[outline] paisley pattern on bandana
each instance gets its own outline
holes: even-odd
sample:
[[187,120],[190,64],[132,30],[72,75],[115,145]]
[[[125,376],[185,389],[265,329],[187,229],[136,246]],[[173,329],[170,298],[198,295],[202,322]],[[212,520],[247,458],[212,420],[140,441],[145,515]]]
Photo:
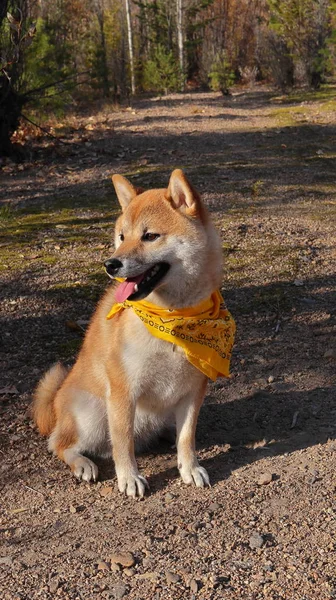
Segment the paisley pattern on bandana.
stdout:
[[114,304],[106,319],[111,319],[121,310],[131,308],[141,320],[152,335],[178,346],[184,350],[187,359],[191,363],[209,378],[215,381],[218,376],[229,376],[230,362],[236,327],[233,319],[226,307],[218,289],[208,299],[196,306],[175,310],[164,309],[144,301],[125,301],[121,303]]

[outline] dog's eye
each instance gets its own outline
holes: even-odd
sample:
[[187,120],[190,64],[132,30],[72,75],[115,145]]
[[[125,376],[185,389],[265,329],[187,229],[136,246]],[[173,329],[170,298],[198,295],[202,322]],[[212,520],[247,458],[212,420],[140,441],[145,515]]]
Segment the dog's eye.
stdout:
[[160,237],[160,234],[147,232],[143,234],[141,239],[143,240],[141,241],[154,241]]
[[122,233],[120,233],[119,236],[120,241],[124,241],[124,234]]

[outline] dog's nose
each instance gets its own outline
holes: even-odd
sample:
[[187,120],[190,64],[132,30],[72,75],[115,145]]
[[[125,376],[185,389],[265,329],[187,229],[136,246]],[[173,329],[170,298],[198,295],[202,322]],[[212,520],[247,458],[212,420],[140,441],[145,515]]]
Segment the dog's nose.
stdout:
[[121,261],[115,258],[112,258],[107,260],[104,264],[106,270],[109,275],[115,275],[118,271],[123,265]]

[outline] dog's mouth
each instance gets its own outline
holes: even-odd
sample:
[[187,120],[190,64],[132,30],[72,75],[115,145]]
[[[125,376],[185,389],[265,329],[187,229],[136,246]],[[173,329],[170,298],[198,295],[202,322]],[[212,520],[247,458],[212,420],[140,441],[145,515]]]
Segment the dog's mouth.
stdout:
[[117,288],[115,294],[115,298],[117,302],[123,302],[127,299],[133,301],[142,299],[149,295],[158,285],[167,273],[170,267],[169,263],[160,262],[138,276],[126,278]]

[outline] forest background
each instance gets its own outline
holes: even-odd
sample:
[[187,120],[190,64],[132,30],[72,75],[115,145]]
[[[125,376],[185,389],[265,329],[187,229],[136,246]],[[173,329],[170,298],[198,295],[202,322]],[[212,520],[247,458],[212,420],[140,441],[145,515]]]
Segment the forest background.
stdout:
[[0,0],[0,154],[12,154],[11,136],[18,126],[22,111],[38,111],[40,117],[50,114],[62,116],[67,109],[102,97],[117,104],[127,100],[136,93],[151,92],[162,94],[196,88],[220,90],[226,95],[234,82],[252,85],[259,81],[270,82],[285,92],[297,86],[316,87],[335,73],[336,57],[335,41],[336,3],[332,0],[46,0]]
[[[323,0],[170,0],[164,1],[101,0],[0,0],[0,498],[0,587],[2,600],[120,600],[177,599],[221,600],[336,600],[336,508],[335,503],[336,397],[336,159],[335,2]],[[148,478],[151,489],[144,502],[134,502],[117,493],[113,461],[100,461],[100,480],[95,486],[77,482],[63,463],[48,453],[46,442],[33,427],[30,410],[32,392],[45,372],[55,361],[73,365],[97,302],[109,282],[102,264],[111,256],[114,225],[120,209],[111,184],[111,173],[123,173],[137,189],[164,188],[176,167],[182,168],[203,198],[220,235],[223,252],[223,296],[238,325],[230,378],[210,383],[197,428],[197,451],[202,465],[208,470],[213,487],[202,490],[179,483],[175,448],[163,443],[136,458],[141,472]],[[115,557],[126,552],[135,558],[132,569],[114,563]]]

